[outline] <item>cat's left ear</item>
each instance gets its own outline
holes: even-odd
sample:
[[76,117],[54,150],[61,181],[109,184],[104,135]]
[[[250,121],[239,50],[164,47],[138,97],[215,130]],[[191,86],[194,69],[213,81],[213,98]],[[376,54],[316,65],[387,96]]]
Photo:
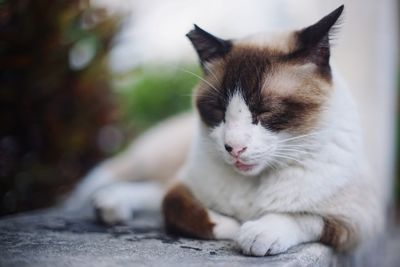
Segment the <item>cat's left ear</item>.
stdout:
[[330,40],[334,31],[336,25],[344,9],[344,5],[341,6],[314,24],[298,32],[298,49],[297,53],[302,55],[306,57],[310,61],[321,67],[329,67],[330,49]]
[[201,65],[204,65],[204,63],[209,62],[214,59],[220,58],[227,54],[230,50],[232,46],[231,41],[221,39],[207,32],[196,25],[194,25],[194,29],[185,35],[190,39],[190,40],[196,51],[199,57]]

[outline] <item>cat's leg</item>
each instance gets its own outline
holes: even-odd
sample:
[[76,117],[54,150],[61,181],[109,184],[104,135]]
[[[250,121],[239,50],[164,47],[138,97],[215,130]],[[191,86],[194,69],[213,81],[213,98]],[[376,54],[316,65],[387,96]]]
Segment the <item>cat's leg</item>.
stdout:
[[268,214],[257,220],[245,222],[241,227],[237,239],[238,244],[245,255],[261,256],[278,254],[286,251],[292,247],[302,243],[313,242],[321,242],[338,250],[348,249],[355,245],[356,241],[356,236],[349,225],[340,220],[328,217],[326,218],[317,215],[307,214]]
[[208,209],[201,205],[194,197],[188,188],[182,184],[177,184],[170,189],[165,196],[162,205],[166,228],[170,232],[196,238],[205,239],[234,239],[238,233],[240,225],[237,221],[232,218],[219,214]]
[[[352,224],[333,216],[328,216],[323,218],[323,228],[320,237],[319,241],[336,249],[336,250],[343,251],[351,249],[355,247],[361,240],[361,236],[360,238],[361,232],[357,228],[354,223]],[[358,220],[354,220],[355,223]]]
[[100,189],[92,196],[92,204],[96,213],[98,220],[109,225],[125,223],[131,219],[134,211],[141,210],[159,210],[163,191],[160,185],[156,183],[147,182],[139,183],[119,182]]
[[132,144],[119,154],[101,163],[86,175],[66,200],[64,201],[63,206],[67,211],[79,211],[92,208],[89,204],[91,198],[93,198],[97,191],[114,183],[123,182],[154,181],[164,183],[174,177],[184,161],[191,142],[194,129],[194,117],[192,113],[185,113],[171,118],[153,127],[132,142]]

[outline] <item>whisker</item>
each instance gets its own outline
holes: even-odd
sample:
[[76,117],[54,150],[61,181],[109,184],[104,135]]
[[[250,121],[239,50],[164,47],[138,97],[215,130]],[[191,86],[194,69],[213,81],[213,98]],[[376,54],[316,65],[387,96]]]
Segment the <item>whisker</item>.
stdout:
[[295,149],[287,148],[281,148],[276,150],[278,152],[286,152],[284,151],[303,153],[311,155],[314,154],[309,151]]
[[283,143],[289,141],[295,140],[308,137],[317,135],[323,132],[321,131],[317,132],[315,132],[308,134],[301,135],[293,137],[278,141],[277,143],[280,144],[278,143]]
[[251,157],[262,155],[266,155],[270,153],[272,151],[263,151],[265,152],[259,152],[253,153],[252,152]]
[[[171,64],[165,64],[172,68],[176,70],[184,72],[196,77],[207,84],[208,85],[209,85],[213,92],[215,92],[218,96],[223,98],[224,97],[222,93],[210,82],[205,79],[199,75],[193,72],[186,69],[184,69],[177,65]],[[217,83],[220,83],[215,75],[215,74],[210,71],[209,71],[212,75]],[[191,96],[203,96],[201,95],[194,95],[194,91]],[[207,66],[205,67],[209,69]]]
[[218,95],[222,96],[220,91],[213,85],[208,81],[199,75],[188,70],[182,69],[180,68],[178,69],[184,72],[192,75],[198,78],[210,86]]
[[[193,92],[193,95],[197,97],[202,97],[206,98],[215,99],[215,95],[213,94],[205,93]],[[219,92],[215,92],[219,95],[221,94]],[[214,92],[213,90],[212,92]]]
[[316,148],[316,146],[312,145],[297,145],[285,144],[281,144],[280,146],[275,149],[271,150],[264,151],[258,152],[253,153],[252,156],[267,155],[265,154],[274,153],[272,152],[276,150],[276,151],[289,149],[293,149],[293,151],[303,152],[307,152],[309,153],[311,152],[306,150],[309,149]]
[[306,148],[304,149],[310,148],[314,148],[319,147],[314,144],[302,144],[304,145],[298,144],[280,144],[279,147],[288,148]]
[[311,155],[315,154],[310,151],[303,150],[291,148],[277,148],[276,150],[272,151],[268,151],[255,153],[251,155],[251,158],[254,159],[259,159],[269,154],[273,156],[276,153],[278,153],[283,152],[281,153],[294,152],[300,153],[303,155]]
[[303,164],[303,162],[298,159],[291,157],[285,154],[275,153],[274,155],[275,157],[287,159],[292,160],[300,164]]
[[276,159],[271,159],[267,162],[267,166],[271,168],[273,170],[277,170],[278,168],[279,161]]
[[219,83],[219,81],[215,74],[213,73],[209,67],[208,65],[207,67],[207,64],[202,65],[207,69],[207,70],[214,78],[215,82]]

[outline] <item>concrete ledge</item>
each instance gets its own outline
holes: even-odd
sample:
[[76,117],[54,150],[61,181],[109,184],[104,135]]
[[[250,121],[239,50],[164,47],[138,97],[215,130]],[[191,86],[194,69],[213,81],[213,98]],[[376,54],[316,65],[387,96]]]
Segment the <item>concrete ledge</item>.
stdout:
[[335,266],[352,265],[350,258],[343,255],[337,255],[329,248],[320,244],[307,244],[296,247],[282,255],[259,258],[243,256],[232,242],[224,241],[203,241],[174,237],[164,233],[159,215],[154,213],[141,213],[137,214],[130,225],[124,226],[106,227],[95,223],[92,219],[71,216],[53,210],[21,215],[0,219],[0,266],[97,266],[206,266]]

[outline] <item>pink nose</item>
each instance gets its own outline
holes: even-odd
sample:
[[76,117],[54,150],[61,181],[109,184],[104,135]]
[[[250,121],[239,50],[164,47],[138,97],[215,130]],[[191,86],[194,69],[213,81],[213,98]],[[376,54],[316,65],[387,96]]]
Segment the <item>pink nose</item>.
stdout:
[[242,153],[246,151],[247,147],[240,146],[234,147],[227,144],[225,144],[225,148],[227,152],[229,152],[232,156],[237,157],[241,155]]

